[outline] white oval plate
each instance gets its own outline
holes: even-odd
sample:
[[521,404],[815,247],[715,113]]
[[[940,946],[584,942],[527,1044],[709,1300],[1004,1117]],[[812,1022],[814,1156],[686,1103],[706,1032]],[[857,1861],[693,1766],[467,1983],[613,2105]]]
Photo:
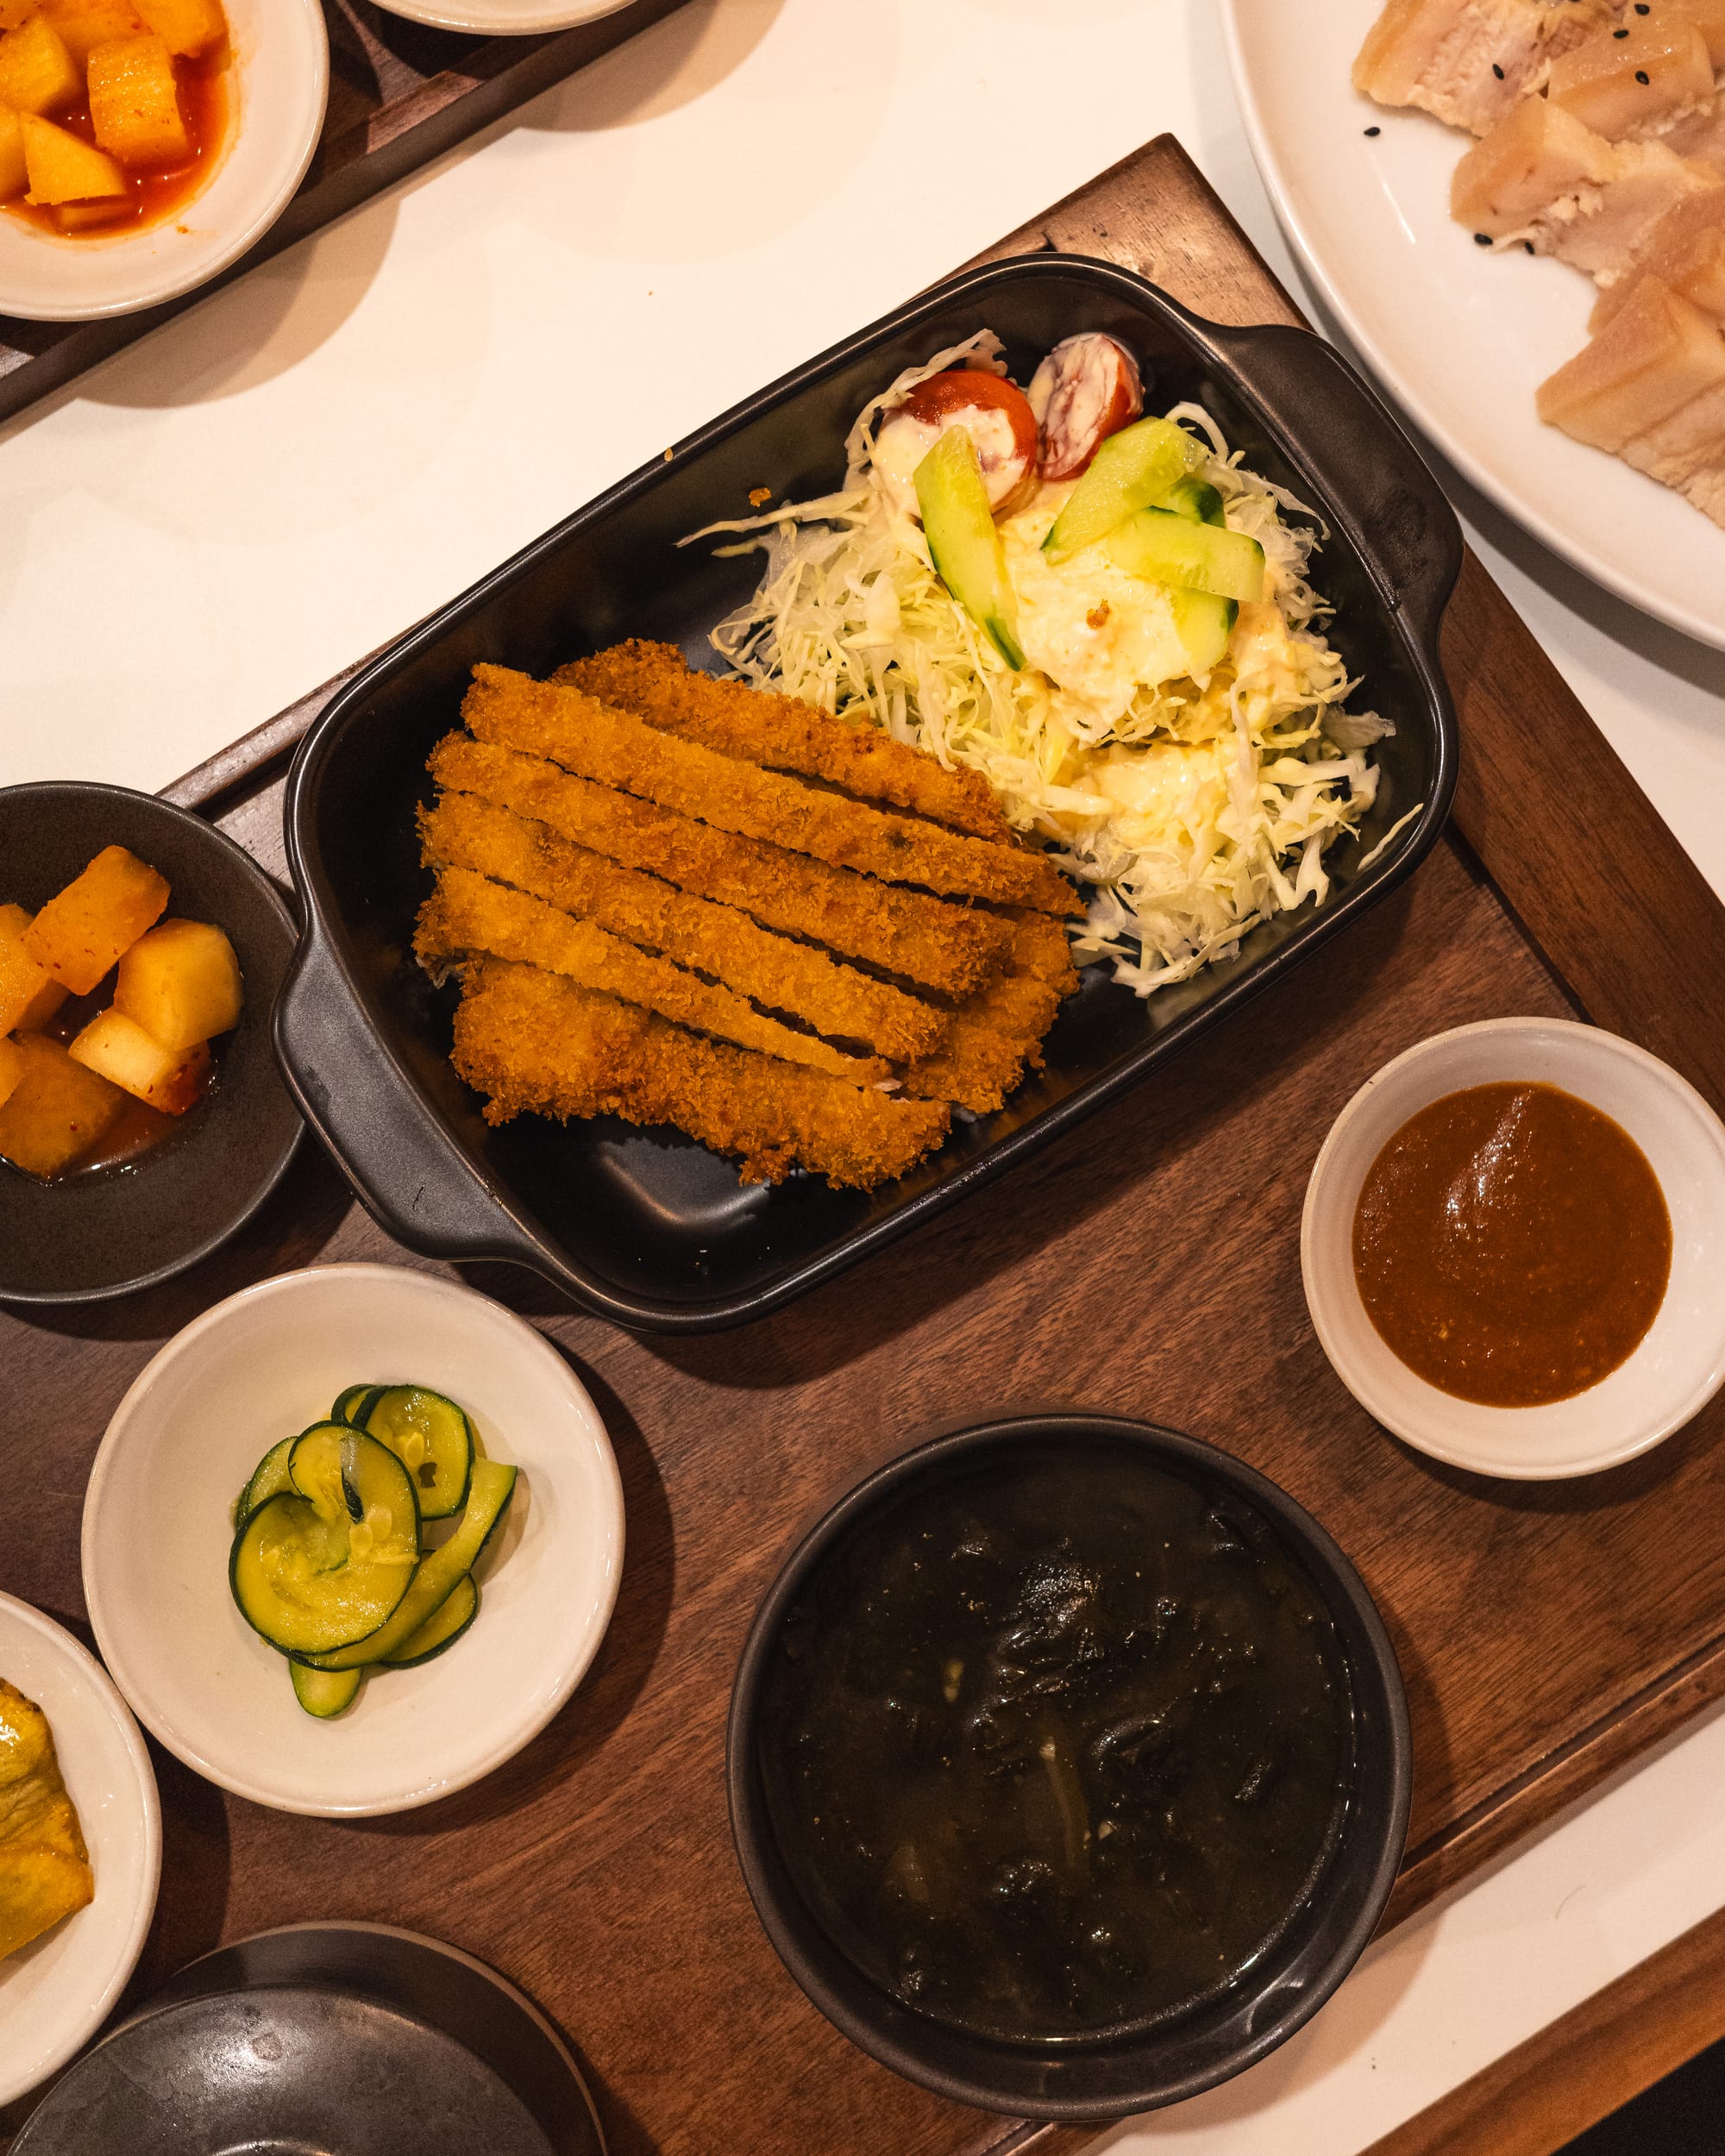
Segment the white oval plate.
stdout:
[[455,5],[443,5],[441,0],[423,0],[423,3],[403,4],[401,0],[390,0],[389,12],[432,26],[480,34],[543,34],[574,27],[621,10],[629,0],[458,0]]
[[29,1605],[0,1594],[0,1675],[40,1707],[49,1720],[63,1779],[78,1811],[94,1876],[94,1900],[17,1953],[0,1961],[0,2106],[19,2098],[67,2062],[104,2023],[138,1961],[154,1910],[160,1872],[161,1839],[158,1793],[147,1752],[133,1716],[106,1673],[73,1635]]
[[[91,1623],[114,1677],[147,1727],[194,1771],[247,1799],[291,1811],[338,1817],[392,1813],[423,1804],[479,1780],[526,1745],[565,1703],[596,1653],[617,1595],[624,1535],[621,1483],[602,1421],[572,1369],[535,1328],[494,1301],[438,1276],[380,1264],[317,1268],[267,1280],[216,1305],[170,1341],[141,1374],[113,1416],[92,1469],[83,1519],[83,1572]],[[228,1589],[231,1501],[269,1445],[324,1416],[339,1389],[349,1383],[413,1380],[444,1393],[468,1409],[487,1452],[524,1470],[501,1538],[479,1570],[482,1606],[473,1626],[448,1651],[421,1667],[370,1677],[342,1716],[320,1722],[298,1708],[285,1661],[247,1626]]]
[[1582,274],[1552,260],[1488,253],[1448,216],[1450,174],[1471,139],[1420,112],[1382,109],[1353,91],[1350,67],[1381,0],[1222,0],[1233,79],[1255,157],[1284,230],[1328,308],[1391,394],[1464,474],[1546,545],[1631,604],[1708,643],[1725,649],[1725,532],[1674,492],[1539,422],[1533,400],[1536,385],[1584,344],[1594,288]]
[[110,237],[52,235],[9,213],[0,212],[0,313],[38,320],[95,319],[124,314],[174,298],[210,279],[238,258],[273,225],[298,187],[320,140],[329,83],[328,37],[320,0],[224,0],[232,44],[228,136],[210,179],[178,213],[153,226]]
[[[1302,1223],[1302,1268],[1309,1313],[1327,1358],[1353,1396],[1384,1426],[1425,1453],[1476,1472],[1509,1479],[1559,1478],[1598,1471],[1645,1452],[1693,1418],[1725,1382],[1725,1126],[1694,1087],[1641,1048],[1591,1025],[1549,1019],[1513,1018],[1476,1023],[1425,1040],[1377,1072],[1338,1117],[1311,1172]],[[1663,1188],[1674,1230],[1672,1273],[1665,1300],[1644,1340],[1620,1367],[1587,1391],[1546,1407],[1505,1409],[1462,1401],[1431,1385],[1402,1363],[1376,1330],[1359,1295],[1353,1267],[1352,1231],[1361,1186],[1383,1147],[1408,1119],[1434,1100],[1467,1087],[1507,1081],[1548,1083],[1583,1099],[1617,1121],[1644,1151]]]

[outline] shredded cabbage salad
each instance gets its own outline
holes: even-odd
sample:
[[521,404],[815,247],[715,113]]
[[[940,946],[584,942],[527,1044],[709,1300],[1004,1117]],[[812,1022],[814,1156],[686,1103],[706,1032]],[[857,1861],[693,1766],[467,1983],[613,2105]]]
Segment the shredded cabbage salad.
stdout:
[[751,535],[725,553],[765,549],[766,568],[754,596],[712,632],[713,645],[741,676],[985,774],[1013,829],[1041,837],[1093,896],[1073,945],[1078,962],[1105,962],[1139,995],[1189,977],[1272,915],[1328,896],[1325,849],[1358,824],[1375,799],[1379,775],[1366,751],[1391,727],[1377,715],[1343,709],[1354,684],[1320,630],[1329,611],[1307,578],[1321,532],[1285,520],[1304,506],[1266,479],[1244,469],[1202,408],[1184,403],[1165,414],[1210,445],[1199,474],[1222,493],[1228,526],[1260,542],[1266,559],[1265,599],[1242,605],[1225,660],[1203,679],[1169,669],[1158,587],[1124,576],[1093,547],[1072,557],[1062,580],[1038,549],[1071,486],[1042,484],[1031,505],[1002,522],[1029,667],[1015,672],[935,574],[920,526],[874,479],[870,460],[881,421],[919,380],[967,363],[1004,374],[1000,341],[987,330],[903,374],[861,413],[847,441],[848,474],[838,492],[706,530]]

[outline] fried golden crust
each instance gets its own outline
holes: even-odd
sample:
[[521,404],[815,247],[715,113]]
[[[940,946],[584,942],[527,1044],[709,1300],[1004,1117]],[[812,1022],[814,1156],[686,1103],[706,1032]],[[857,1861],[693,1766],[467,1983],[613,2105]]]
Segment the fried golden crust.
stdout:
[[576,690],[539,683],[511,670],[480,663],[463,705],[463,716],[478,738],[551,759],[577,774],[696,817],[700,821],[889,881],[1061,914],[1079,910],[1074,887],[1041,856],[965,837],[833,794],[665,733]]
[[950,1120],[944,1106],[896,1099],[693,1033],[652,1013],[527,967],[485,961],[468,968],[455,1026],[454,1061],[462,1079],[488,1097],[486,1119],[500,1124],[525,1111],[566,1119],[612,1113],[640,1125],[672,1124],[716,1151],[741,1156],[743,1181],[778,1182],[794,1166],[807,1168],[837,1185],[869,1189],[906,1173],[944,1139]]
[[543,825],[470,795],[445,793],[433,811],[421,812],[422,853],[428,865],[460,868],[514,887],[703,973],[771,1010],[788,1013],[837,1041],[863,1043],[897,1062],[933,1053],[947,1032],[948,1013],[841,963],[819,950],[760,927],[744,912],[693,896],[560,837]]
[[505,805],[595,851],[712,899],[746,911],[768,926],[825,944],[835,950],[950,996],[964,996],[1002,968],[1013,944],[1013,924],[995,914],[874,881],[762,841],[736,835],[566,773],[553,762],[454,734],[434,749],[429,769],[438,783]]
[[641,716],[656,727],[720,752],[772,768],[818,778],[863,799],[882,801],[993,843],[1012,843],[992,789],[981,773],[966,768],[948,770],[932,755],[894,739],[872,724],[850,725],[799,699],[753,687],[742,680],[720,680],[689,667],[674,646],[635,639],[559,668],[549,679]]
[[889,1066],[876,1059],[850,1057],[812,1035],[798,1032],[758,1012],[746,1000],[664,958],[642,950],[598,926],[461,868],[442,871],[436,889],[421,908],[415,938],[416,955],[428,971],[437,975],[474,953],[530,964],[768,1055],[867,1084],[889,1075]]
[[1045,916],[1030,915],[1019,924],[1013,961],[1007,973],[986,987],[956,1012],[946,1042],[936,1053],[913,1064],[903,1075],[906,1092],[917,1097],[939,1099],[982,1114],[999,1110],[1028,1071],[1043,1067],[1042,1043],[1064,997],[1078,986],[1064,931]]

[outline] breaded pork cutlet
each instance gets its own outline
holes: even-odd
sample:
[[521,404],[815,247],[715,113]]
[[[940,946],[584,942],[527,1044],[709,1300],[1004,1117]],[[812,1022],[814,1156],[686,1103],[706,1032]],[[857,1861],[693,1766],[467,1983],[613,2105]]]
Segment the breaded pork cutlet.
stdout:
[[836,1041],[865,1043],[882,1056],[904,1062],[933,1052],[947,1033],[948,1013],[834,960],[820,950],[760,927],[744,912],[699,898],[558,837],[543,825],[474,796],[445,793],[432,811],[421,812],[422,856],[428,866],[462,868],[509,886],[706,975],[772,1011],[789,1014]]
[[860,798],[884,802],[984,839],[1009,843],[1011,837],[988,782],[978,771],[945,768],[934,756],[895,740],[872,724],[849,725],[806,703],[737,680],[720,680],[689,667],[674,646],[636,639],[559,668],[549,679],[633,712],[660,729],[727,755],[775,769],[817,778]]
[[890,1076],[889,1066],[878,1059],[850,1057],[813,1035],[799,1032],[759,1012],[743,998],[595,925],[463,868],[441,871],[434,893],[422,905],[415,937],[416,956],[434,977],[476,954],[525,963],[752,1049],[864,1085]]
[[667,734],[578,690],[540,683],[511,670],[481,663],[464,703],[462,714],[477,738],[549,758],[578,774],[634,793],[719,828],[763,839],[888,881],[1065,915],[1080,910],[1075,888],[1046,858],[1019,849],[954,834],[935,825],[873,807]]
[[435,749],[428,768],[442,787],[486,799],[539,822],[571,841],[699,895],[746,911],[764,925],[825,945],[848,956],[954,998],[965,996],[1003,968],[1013,941],[1013,924],[998,915],[925,893],[900,889],[761,841],[733,834],[568,774],[552,762],[452,733]]
[[1077,978],[1063,931],[1045,916],[1029,915],[1019,924],[1017,945],[1007,972],[986,986],[956,1012],[945,1044],[931,1056],[914,1062],[904,1074],[905,1091],[914,1097],[940,1099],[979,1114],[998,1111],[1029,1071],[1043,1067],[1042,1043],[1064,997],[1077,988]]
[[455,1024],[454,1062],[461,1078],[487,1097],[486,1119],[499,1125],[525,1111],[568,1119],[612,1112],[639,1125],[672,1124],[718,1152],[741,1156],[743,1181],[777,1182],[794,1166],[817,1172],[836,1185],[869,1188],[905,1174],[944,1139],[950,1121],[944,1107],[850,1086],[804,1068],[695,1035],[649,1012],[528,967],[484,961],[468,968]]

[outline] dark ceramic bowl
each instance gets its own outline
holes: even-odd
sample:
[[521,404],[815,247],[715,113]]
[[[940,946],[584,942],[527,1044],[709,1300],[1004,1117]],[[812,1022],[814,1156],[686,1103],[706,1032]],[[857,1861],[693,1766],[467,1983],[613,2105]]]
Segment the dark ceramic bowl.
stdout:
[[519,1991],[470,1955],[390,1926],[348,1923],[292,1926],[222,1948],[194,1963],[88,2053],[54,2086],[12,2145],[20,2156],[234,2156],[234,2151],[325,2152],[327,2156],[604,2156],[605,2142],[580,2071],[555,2028]]
[[[305,931],[275,1018],[278,1047],[305,1115],[377,1219],[406,1247],[434,1258],[510,1260],[535,1269],[590,1312],[649,1330],[697,1332],[759,1317],[914,1228],[1070,1129],[1332,939],[1409,874],[1438,838],[1455,781],[1456,725],[1438,659],[1438,627],[1462,552],[1454,513],[1394,418],[1347,362],[1309,332],[1278,326],[1234,329],[1204,322],[1120,266],[1051,254],[994,264],[953,279],[773,385],[563,523],[404,639],[333,699],[295,759],[285,808],[288,853],[305,913]],[[1194,398],[1214,413],[1250,466],[1294,490],[1328,525],[1318,580],[1337,609],[1328,631],[1369,702],[1396,728],[1375,750],[1383,780],[1356,848],[1336,849],[1328,905],[1283,914],[1250,932],[1237,955],[1145,1001],[1091,967],[1045,1040],[1046,1063],[998,1113],[959,1124],[939,1151],[906,1177],[866,1194],[800,1173],[774,1187],[742,1184],[736,1167],[677,1132],[603,1117],[561,1125],[529,1114],[494,1129],[448,1063],[455,986],[435,991],[411,960],[412,922],[428,889],[413,823],[431,747],[455,726],[475,661],[544,673],[569,657],[633,635],[674,641],[694,665],[716,665],[707,633],[755,588],[762,561],[676,542],[700,526],[743,512],[750,490],[765,482],[789,498],[824,494],[843,476],[844,437],[858,409],[905,367],[988,325],[1001,335],[1020,379],[1059,338],[1078,327],[1111,330],[1141,356],[1157,410]]]
[[92,1301],[152,1285],[190,1266],[220,1245],[257,1211],[284,1174],[303,1126],[271,1055],[269,1013],[293,946],[295,923],[279,893],[247,854],[199,817],[152,796],[108,785],[47,781],[0,789],[0,900],[37,909],[107,844],[125,845],[170,881],[170,914],[215,922],[232,939],[244,976],[246,1003],[239,1027],[218,1044],[216,1087],[176,1131],[133,1163],[44,1184],[0,1161],[0,1300],[34,1304]]
[[[1169,1430],[1113,1418],[1075,1413],[1015,1419],[975,1428],[925,1445],[877,1470],[841,1500],[794,1549],[759,1609],[740,1659],[728,1731],[728,1784],[733,1837],[747,1886],[772,1944],[809,1998],[845,2035],[886,2065],[949,2098],[998,2112],[1045,2120],[1100,2119],[1157,2108],[1199,2093],[1251,2065],[1304,2024],[1340,1984],[1373,1934],[1403,1852],[1413,1781],[1406,1699],[1394,1652],[1377,1609],[1351,1564],[1319,1525],[1275,1484],[1219,1450]],[[997,2040],[913,2009],[869,1979],[833,1940],[798,1887],[768,1802],[767,1699],[787,1618],[808,1589],[842,1573],[855,1532],[905,1499],[1014,1459],[1055,1457],[1076,1447],[1148,1461],[1253,1511],[1296,1560],[1331,1619],[1349,1702],[1343,1725],[1351,1759],[1339,1788],[1328,1858],[1313,1886],[1248,1971],[1230,1987],[1158,2023],[1095,2037]]]

